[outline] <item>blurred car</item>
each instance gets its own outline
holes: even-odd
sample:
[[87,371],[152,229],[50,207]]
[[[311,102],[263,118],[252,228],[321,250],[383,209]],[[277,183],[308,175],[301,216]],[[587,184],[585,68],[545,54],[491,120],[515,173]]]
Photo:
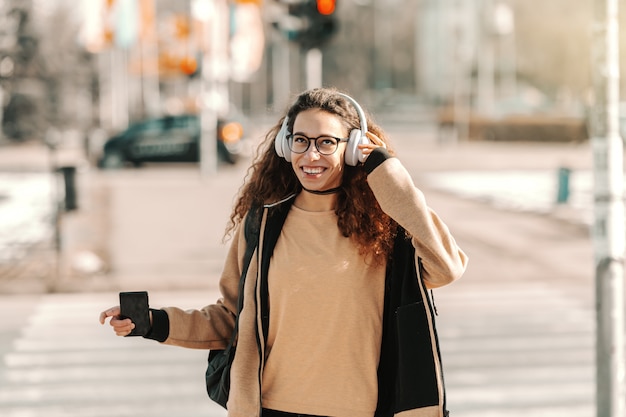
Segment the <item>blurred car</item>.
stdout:
[[[199,116],[194,114],[184,114],[148,119],[132,124],[125,130],[107,140],[104,145],[102,155],[98,162],[99,167],[105,169],[121,168],[127,164],[138,166],[146,162],[198,162],[200,153],[200,136],[201,128]],[[235,164],[241,156],[242,144],[244,130],[241,121],[233,119],[218,119],[218,128],[217,153],[219,161],[229,164]]]

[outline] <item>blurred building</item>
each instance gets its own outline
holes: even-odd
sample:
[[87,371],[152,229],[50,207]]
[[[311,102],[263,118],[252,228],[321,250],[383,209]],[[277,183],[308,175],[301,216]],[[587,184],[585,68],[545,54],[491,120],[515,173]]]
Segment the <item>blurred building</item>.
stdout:
[[431,101],[437,103],[448,103],[461,100],[468,105],[471,103],[482,112],[489,114],[494,113],[494,101],[509,99],[517,95],[517,83],[515,21],[513,9],[506,0],[422,0],[417,33],[420,68],[418,79],[420,92]]

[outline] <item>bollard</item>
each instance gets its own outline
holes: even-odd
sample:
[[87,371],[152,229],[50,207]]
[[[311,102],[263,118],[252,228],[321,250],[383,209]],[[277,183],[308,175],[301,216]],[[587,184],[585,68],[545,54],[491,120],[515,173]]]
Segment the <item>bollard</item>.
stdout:
[[60,168],[57,170],[63,174],[65,195],[64,202],[64,207],[66,212],[75,210],[78,208],[77,203],[77,196],[75,180],[76,178],[76,168],[72,166],[65,166]]
[[558,168],[558,183],[557,200],[557,204],[562,204],[567,203],[569,199],[570,189],[570,181],[571,169],[563,167]]

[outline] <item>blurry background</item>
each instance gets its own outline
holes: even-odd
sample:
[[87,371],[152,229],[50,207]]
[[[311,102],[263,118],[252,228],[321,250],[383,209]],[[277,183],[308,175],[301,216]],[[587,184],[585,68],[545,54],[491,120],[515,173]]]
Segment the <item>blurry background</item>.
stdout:
[[460,283],[436,291],[450,408],[457,417],[519,416],[584,417],[594,414],[594,261],[589,232],[593,208],[592,156],[588,125],[592,93],[593,2],[499,0],[0,0],[0,357],[0,416],[223,416],[205,397],[202,375],[207,352],[172,350],[141,340],[118,339],[96,323],[98,312],[117,303],[117,290],[149,290],[152,306],[200,307],[217,299],[217,282],[228,245],[222,240],[231,205],[258,144],[301,89],[333,85],[355,97],[390,135],[401,160],[472,260]]
[[[590,94],[590,42],[592,2],[582,2],[573,7],[565,0],[556,0],[539,5],[517,0],[430,1],[426,0],[339,0],[330,15],[334,32],[322,46],[322,83],[350,91],[375,110],[403,99],[413,99],[431,105],[461,104],[486,117],[518,112],[523,114],[550,113],[582,117]],[[40,140],[48,126],[77,130],[83,134],[95,128],[121,129],[132,119],[196,108],[204,54],[211,53],[211,11],[204,11],[212,1],[122,0],[83,1],[3,0],[0,4],[0,80],[4,141]],[[298,43],[286,41],[301,23],[288,17],[307,18],[308,10],[289,16],[297,1],[267,1],[229,1],[226,10],[216,8],[217,18],[228,26],[220,39],[223,56],[229,59],[216,73],[223,70],[229,99],[248,116],[283,110],[291,94],[306,87],[306,50]]]
[[[71,266],[74,260],[88,271],[115,271],[107,236],[111,228],[107,206],[111,187],[94,184],[105,177],[96,174],[159,162],[175,163],[192,162],[205,180],[228,169],[244,168],[260,136],[275,122],[300,90],[321,85],[335,86],[352,94],[389,129],[424,131],[429,143],[450,144],[487,143],[490,151],[500,143],[585,144],[588,138],[587,125],[591,93],[591,30],[593,18],[591,1],[570,8],[565,0],[538,5],[512,0],[439,1],[415,0],[281,0],[266,1],[242,0],[94,0],[86,1],[0,0],[0,155],[2,172],[0,209],[5,211],[0,241],[4,248],[0,268],[9,276],[39,276],[81,274]],[[501,186],[481,180],[461,188],[465,194],[482,195],[487,188],[501,201],[515,194],[525,202],[503,203],[549,210],[558,192],[557,202],[575,205],[589,224],[591,180],[589,171],[575,175],[565,159],[542,175],[543,183],[524,174],[529,189],[559,189],[522,197],[510,183],[520,178],[516,173]],[[443,187],[460,189],[461,181],[452,174],[431,180]],[[53,269],[23,259],[32,253],[52,258]],[[68,229],[77,218],[86,219],[77,229],[83,241],[75,241]]]

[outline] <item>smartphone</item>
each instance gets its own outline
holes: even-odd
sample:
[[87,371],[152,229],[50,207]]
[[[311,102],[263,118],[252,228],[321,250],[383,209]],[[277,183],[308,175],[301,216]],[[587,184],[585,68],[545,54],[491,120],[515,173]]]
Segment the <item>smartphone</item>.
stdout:
[[122,318],[130,318],[135,325],[135,327],[128,336],[145,336],[150,331],[151,327],[149,313],[148,293],[145,291],[139,291],[135,292],[119,292],[121,315]]

